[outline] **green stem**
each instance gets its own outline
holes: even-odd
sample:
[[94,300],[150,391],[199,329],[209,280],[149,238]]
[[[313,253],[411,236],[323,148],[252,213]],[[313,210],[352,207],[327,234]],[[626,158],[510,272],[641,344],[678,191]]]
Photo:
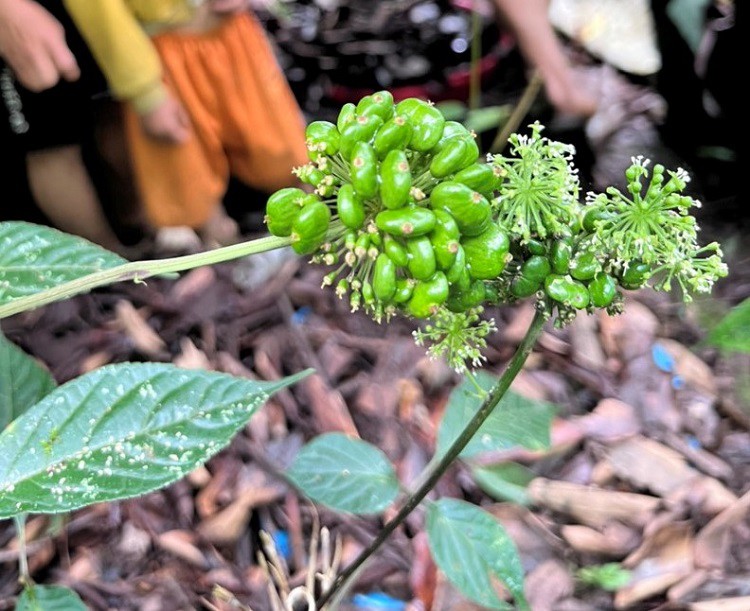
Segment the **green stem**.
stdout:
[[18,546],[19,554],[18,558],[19,562],[19,582],[25,586],[31,583],[28,566],[25,528],[26,514],[25,513],[14,516],[14,520],[18,541]]
[[491,153],[500,153],[507,143],[509,136],[517,129],[521,122],[528,112],[541,89],[543,82],[539,72],[535,70],[532,75],[520,99],[514,108],[511,115],[503,125],[499,129],[489,149]]
[[331,599],[338,590],[345,586],[365,561],[372,556],[414,509],[418,506],[460,454],[501,400],[520,371],[541,333],[547,316],[538,309],[524,338],[497,383],[485,397],[478,411],[467,424],[439,461],[428,467],[420,478],[421,484],[406,500],[394,518],[387,522],[369,546],[359,554],[349,566],[340,574],[327,592],[323,593],[316,603],[318,609],[322,609],[324,604]]
[[481,52],[481,32],[482,18],[477,5],[477,0],[472,0],[472,6],[471,29],[471,46],[470,51],[471,55],[470,72],[469,97],[469,110],[477,110],[481,104],[480,70]]
[[280,248],[291,244],[291,238],[269,236],[204,252],[184,256],[155,260],[149,260],[132,262],[91,274],[59,285],[32,295],[16,299],[4,305],[0,305],[0,319],[25,311],[91,291],[92,289],[124,281],[132,280],[138,282],[153,276],[185,271],[200,267],[219,263]]
[[470,381],[477,391],[478,398],[483,399],[486,397],[487,393],[481,386],[472,370],[466,370],[465,377]]

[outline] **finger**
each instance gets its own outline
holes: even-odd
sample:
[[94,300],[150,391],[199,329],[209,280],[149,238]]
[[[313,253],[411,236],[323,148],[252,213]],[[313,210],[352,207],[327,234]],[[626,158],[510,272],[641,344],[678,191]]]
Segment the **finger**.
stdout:
[[17,66],[16,76],[21,84],[32,92],[40,92],[50,88],[57,84],[59,80],[59,73],[52,61],[51,57],[46,53],[42,52],[35,56],[32,61],[21,66]]
[[61,77],[68,81],[76,81],[80,76],[80,69],[74,55],[65,42],[61,40],[50,45],[50,53],[55,66]]

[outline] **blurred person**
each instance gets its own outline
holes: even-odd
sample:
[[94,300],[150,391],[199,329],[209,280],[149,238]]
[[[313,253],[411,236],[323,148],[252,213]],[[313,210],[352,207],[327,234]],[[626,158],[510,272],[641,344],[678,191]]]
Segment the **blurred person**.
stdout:
[[579,82],[575,71],[567,59],[563,46],[552,26],[548,17],[548,0],[494,0],[498,9],[515,36],[519,48],[524,60],[537,70],[543,83],[547,99],[557,112],[563,115],[587,118],[593,115],[597,109],[597,97]]
[[76,81],[80,76],[80,69],[73,53],[67,45],[63,26],[56,18],[33,0],[0,0],[0,55],[13,70],[18,81],[31,91],[38,92],[52,87],[58,83],[61,78],[67,81]]
[[[62,230],[79,235],[114,250],[121,250],[122,246],[103,211],[94,185],[83,161],[81,143],[92,126],[91,115],[91,91],[97,86],[87,73],[83,76],[76,55],[82,55],[86,66],[85,45],[73,36],[72,43],[66,40],[66,32],[73,31],[72,24],[64,24],[66,17],[60,7],[60,2],[48,2],[48,8],[32,0],[0,0],[0,92],[5,112],[6,126],[2,131],[4,155],[18,164],[9,178],[11,194],[23,201],[26,188],[19,186],[25,173],[32,198],[50,221]],[[89,59],[87,67],[93,67],[93,61]]]
[[221,204],[231,174],[253,188],[269,192],[294,183],[290,168],[307,162],[302,115],[262,29],[243,0],[63,0],[67,8],[88,43],[116,98],[126,101],[126,126],[129,147],[147,218],[156,227],[190,226],[209,244],[230,243],[238,237],[238,229]]
[[741,107],[745,98],[738,90],[735,66],[745,56],[746,44],[743,37],[748,8],[747,3],[722,0],[706,0],[700,3],[678,3],[665,0],[652,0],[651,5],[657,26],[659,50],[663,59],[663,67],[656,76],[656,89],[666,102],[668,109],[665,120],[659,127],[663,142],[681,158],[682,163],[694,176],[692,187],[704,201],[702,216],[732,225],[750,223],[750,213],[740,186],[747,152],[743,144]]

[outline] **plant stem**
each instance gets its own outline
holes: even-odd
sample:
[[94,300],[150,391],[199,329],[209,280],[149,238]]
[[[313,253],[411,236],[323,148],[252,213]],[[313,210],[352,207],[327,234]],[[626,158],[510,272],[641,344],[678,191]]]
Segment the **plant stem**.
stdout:
[[494,140],[489,150],[493,153],[500,153],[506,145],[509,137],[519,126],[521,122],[528,112],[530,108],[540,91],[543,83],[541,76],[535,69],[520,99],[506,122],[499,128]]
[[472,0],[471,27],[471,44],[470,51],[471,55],[470,72],[469,97],[469,110],[477,110],[481,104],[481,93],[480,72],[482,32],[482,18],[477,0]]
[[465,377],[470,381],[477,391],[477,397],[483,400],[487,397],[487,392],[482,388],[472,370],[466,370]]
[[291,244],[291,238],[269,236],[191,255],[155,260],[148,260],[132,262],[91,274],[59,285],[32,295],[19,298],[0,306],[0,319],[83,293],[89,292],[93,289],[123,281],[131,280],[138,282],[154,276],[190,270],[195,268],[227,261],[280,248]]
[[14,516],[14,521],[16,532],[18,539],[19,580],[19,582],[25,586],[30,583],[30,578],[28,566],[25,526],[26,514],[25,513]]
[[547,316],[538,309],[521,343],[497,383],[485,397],[479,409],[441,458],[426,470],[419,479],[422,483],[418,487],[406,500],[394,518],[387,522],[375,538],[336,579],[329,590],[321,595],[317,602],[317,608],[322,609],[324,604],[331,599],[336,592],[345,585],[363,563],[376,552],[395,530],[418,505],[434,487],[438,481],[459,455],[500,401],[521,369],[541,333]]

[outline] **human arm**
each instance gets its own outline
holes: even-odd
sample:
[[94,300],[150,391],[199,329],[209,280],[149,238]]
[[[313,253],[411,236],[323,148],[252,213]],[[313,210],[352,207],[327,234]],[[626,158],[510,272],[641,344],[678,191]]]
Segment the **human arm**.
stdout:
[[249,9],[249,0],[210,0],[210,7],[213,13],[225,15],[243,11]]
[[144,131],[154,139],[177,143],[185,141],[189,135],[189,121],[182,105],[166,88],[162,81],[161,61],[150,39],[123,0],[64,0],[65,6],[84,37],[116,97],[130,103],[139,116]]
[[41,91],[56,85],[60,78],[70,81],[77,80],[81,74],[75,58],[65,42],[65,34],[62,25],[44,8],[32,0],[0,0],[0,55],[11,68],[18,79],[24,86],[33,91]]
[[161,62],[149,38],[123,0],[64,0],[65,7],[81,33],[105,76],[115,97],[130,102],[139,114],[147,113],[162,103],[168,94],[161,81]]
[[583,116],[591,116],[596,110],[596,99],[576,82],[575,74],[566,57],[562,46],[549,21],[547,0],[495,0],[496,5],[516,37],[520,49],[526,61],[537,69],[544,84],[546,94],[551,104],[561,113]]

